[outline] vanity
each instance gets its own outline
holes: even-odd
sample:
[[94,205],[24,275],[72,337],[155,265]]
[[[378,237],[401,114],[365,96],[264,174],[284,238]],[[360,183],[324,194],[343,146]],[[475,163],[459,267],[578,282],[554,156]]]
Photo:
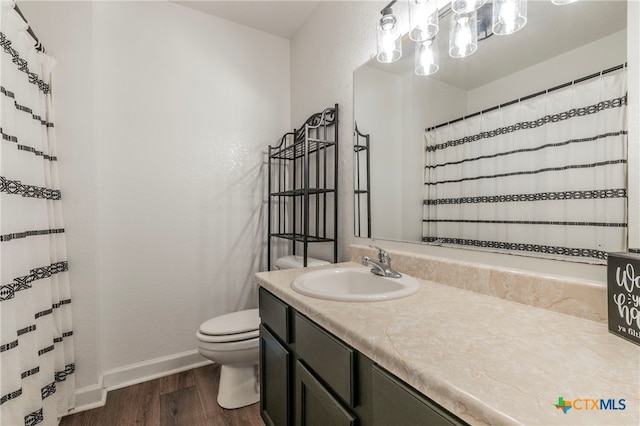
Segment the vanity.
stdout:
[[467,424],[448,412],[358,351],[342,341],[262,287],[259,293],[261,321],[260,333],[261,397],[261,412],[266,423],[272,425],[309,424],[328,425],[380,425],[401,424],[410,425],[423,424],[448,426]]
[[[414,295],[393,300],[370,302],[348,302],[318,299],[295,292],[290,285],[301,274],[315,269],[358,267],[352,262],[304,270],[287,270],[259,273],[255,277],[260,287],[261,411],[267,425],[346,425],[575,424],[609,424],[634,425],[640,423],[640,347],[608,333],[604,313],[599,317],[599,290],[585,282],[583,292],[571,290],[574,300],[568,301],[554,282],[555,294],[542,295],[547,277],[540,277],[540,282],[524,284],[522,288],[533,292],[535,301],[528,304],[509,295],[486,294],[491,286],[466,287],[466,282],[494,281],[494,287],[509,288],[508,279],[499,274],[514,275],[522,281],[532,280],[517,271],[488,271],[485,266],[446,261],[393,254],[397,269],[418,279],[421,287]],[[425,279],[424,274],[440,278],[443,268],[461,284],[456,286]],[[601,410],[582,409],[581,400],[615,400]],[[566,411],[557,408],[560,398],[564,401],[576,401],[575,408]],[[367,250],[352,247],[352,261]]]

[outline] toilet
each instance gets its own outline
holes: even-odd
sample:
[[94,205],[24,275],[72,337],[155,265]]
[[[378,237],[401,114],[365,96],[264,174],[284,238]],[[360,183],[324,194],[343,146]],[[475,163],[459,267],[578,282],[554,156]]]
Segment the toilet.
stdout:
[[[259,383],[258,379],[259,349],[259,327],[260,321],[258,309],[250,309],[227,314],[210,319],[202,323],[196,334],[198,341],[198,350],[201,355],[221,365],[221,371],[217,401],[221,407],[229,409],[238,408],[259,402]],[[291,269],[303,267],[303,257],[291,255],[279,258],[275,263],[276,269]],[[327,265],[329,262],[308,257],[307,266]]]

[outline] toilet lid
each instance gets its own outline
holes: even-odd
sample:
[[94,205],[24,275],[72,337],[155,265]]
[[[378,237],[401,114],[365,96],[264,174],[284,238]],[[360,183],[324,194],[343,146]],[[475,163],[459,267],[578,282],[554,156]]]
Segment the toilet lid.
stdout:
[[257,332],[260,322],[258,309],[251,309],[227,314],[213,318],[205,322],[201,325],[199,330],[203,334],[211,336],[225,336],[251,332]]

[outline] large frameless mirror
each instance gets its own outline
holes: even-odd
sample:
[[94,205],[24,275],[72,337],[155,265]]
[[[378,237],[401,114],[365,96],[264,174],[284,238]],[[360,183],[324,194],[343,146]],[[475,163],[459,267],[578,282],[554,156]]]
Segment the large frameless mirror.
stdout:
[[[528,188],[524,180],[515,179],[504,189],[496,179],[490,183],[486,176],[516,174],[515,170],[497,171],[497,165],[511,165],[526,174],[529,154],[517,153],[519,142],[505,141],[500,153],[482,150],[490,143],[479,134],[502,131],[537,121],[516,111],[510,122],[491,122],[489,128],[484,127],[487,121],[504,119],[508,106],[534,94],[554,89],[554,96],[574,84],[578,94],[597,89],[579,85],[583,77],[607,75],[626,72],[626,41],[627,5],[625,1],[579,1],[569,5],[557,6],[548,1],[529,1],[526,27],[506,37],[489,33],[480,19],[477,50],[466,58],[452,58],[449,53],[449,37],[452,15],[441,17],[438,34],[432,42],[440,62],[433,75],[416,75],[417,62],[414,51],[425,47],[404,37],[402,58],[392,63],[380,63],[375,57],[354,71],[354,115],[356,126],[354,140],[355,236],[503,251],[507,246],[494,241],[508,240],[518,233],[511,227],[540,221],[545,230],[524,229],[522,238],[512,242],[533,245],[535,249],[515,250],[514,254],[566,255],[572,248],[554,239],[561,233],[581,233],[581,228],[571,226],[573,222],[595,223],[593,219],[560,218],[563,212],[550,219],[532,219],[529,212],[556,209],[551,199],[569,190],[552,183],[566,174],[563,170],[546,174],[538,170],[564,167],[567,172],[576,164],[593,164],[594,160],[568,160],[566,165],[539,166],[533,180],[551,182],[545,189]],[[591,250],[589,255],[568,256],[568,260],[603,261],[601,253],[621,249],[600,233],[616,228],[617,236],[626,240],[627,215],[640,213],[626,211],[626,192],[612,195],[607,190],[620,190],[618,181],[606,186],[577,182],[569,192],[578,199],[600,194],[604,198],[620,198],[602,209],[622,208],[608,224],[596,223],[596,247],[581,247],[592,243],[577,241],[574,248]],[[542,157],[554,157],[554,151],[545,147],[577,138],[570,135],[562,135],[540,148],[524,147],[525,151],[542,151]],[[579,107],[559,106],[557,112],[542,112],[541,117],[562,117],[563,111],[581,111]],[[469,122],[465,134],[451,124],[469,116],[476,116],[476,123]],[[456,188],[428,187],[460,179],[464,182]],[[468,194],[474,180],[486,180],[479,193]],[[626,132],[619,128],[617,145],[626,151]],[[441,142],[429,142],[429,130],[437,129],[441,134]],[[546,108],[545,102],[537,100],[530,105],[522,102],[524,109]],[[520,196],[520,200],[492,203],[499,197]],[[442,146],[452,148],[438,157],[430,155]],[[627,103],[625,98],[610,96],[613,104]],[[488,219],[478,219],[476,213],[489,212]],[[449,212],[446,204],[464,204]],[[587,172],[570,178],[584,181]],[[568,143],[573,149],[580,150],[579,143]],[[473,162],[476,170],[463,169]],[[441,166],[458,164],[446,170]],[[483,162],[490,155],[494,162]],[[521,141],[524,132],[514,140]]]

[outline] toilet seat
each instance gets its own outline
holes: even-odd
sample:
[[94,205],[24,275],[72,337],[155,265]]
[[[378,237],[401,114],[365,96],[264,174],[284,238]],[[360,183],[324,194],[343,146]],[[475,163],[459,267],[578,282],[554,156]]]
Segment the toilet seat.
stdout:
[[200,341],[210,343],[221,343],[245,341],[251,339],[257,338],[259,334],[258,330],[260,322],[259,313],[258,308],[235,312],[216,317],[204,322],[200,327],[196,335]]
[[218,336],[214,336],[202,333],[199,330],[196,334],[199,341],[209,343],[230,343],[246,341],[253,339],[256,339],[259,335],[259,330],[254,330],[249,332],[243,333],[226,335]]

